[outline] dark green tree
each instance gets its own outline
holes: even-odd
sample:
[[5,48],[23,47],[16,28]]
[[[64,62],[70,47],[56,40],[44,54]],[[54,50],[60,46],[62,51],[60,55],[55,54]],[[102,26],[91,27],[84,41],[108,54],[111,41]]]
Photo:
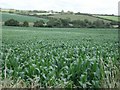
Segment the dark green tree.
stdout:
[[48,21],[47,24],[48,27],[62,27],[62,23],[60,19],[52,19]]
[[29,23],[26,21],[24,21],[22,26],[27,27],[29,27]]
[[106,26],[103,20],[97,20],[93,22],[93,24],[95,27],[96,28],[104,28]]
[[69,24],[71,23],[71,19],[69,18],[65,19],[60,19],[62,24],[63,25],[61,26],[66,28],[71,26]]
[[37,27],[44,27],[44,23],[45,24],[43,20],[38,21],[34,22],[34,25],[32,26]]
[[6,23],[3,23],[7,26],[19,26],[19,22],[17,20],[11,19],[4,22]]

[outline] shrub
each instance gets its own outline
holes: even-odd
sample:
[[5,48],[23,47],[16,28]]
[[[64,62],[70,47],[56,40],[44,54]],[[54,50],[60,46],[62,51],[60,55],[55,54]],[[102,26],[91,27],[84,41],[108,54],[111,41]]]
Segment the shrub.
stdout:
[[24,21],[22,26],[27,27],[29,27],[29,23],[26,21]]
[[103,20],[97,20],[92,23],[95,25],[95,28],[102,28],[106,27],[106,25]]
[[17,20],[11,19],[6,21],[5,20],[5,25],[8,26],[19,26],[19,22]]
[[73,27],[78,28],[82,28],[86,27],[86,23],[83,21],[78,20],[74,20],[73,22],[72,20]]
[[47,22],[47,27],[62,27],[62,23],[60,19],[52,19]]
[[71,27],[70,24],[71,20],[69,18],[67,19],[50,19],[47,23],[47,27],[59,27],[60,28],[61,27],[63,28],[66,27],[64,28]]
[[71,21],[71,19],[69,18],[65,19],[60,19],[62,24],[62,27],[66,27],[64,28],[69,27],[71,26],[69,25]]
[[34,22],[34,25],[32,26],[37,27],[44,27],[44,23],[45,24],[43,20],[38,21]]

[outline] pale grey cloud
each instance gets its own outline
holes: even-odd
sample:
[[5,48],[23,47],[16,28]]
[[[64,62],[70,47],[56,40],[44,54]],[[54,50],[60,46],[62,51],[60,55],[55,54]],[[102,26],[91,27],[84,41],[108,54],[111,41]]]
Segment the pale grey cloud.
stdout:
[[19,9],[23,9],[28,10],[26,9],[36,10],[34,9],[39,10],[54,10],[59,11],[63,10],[68,11],[68,10],[77,12],[90,13],[101,13],[106,14],[104,13],[109,14],[117,14],[118,12],[118,1],[120,0],[0,0],[0,7],[3,8],[10,8]]

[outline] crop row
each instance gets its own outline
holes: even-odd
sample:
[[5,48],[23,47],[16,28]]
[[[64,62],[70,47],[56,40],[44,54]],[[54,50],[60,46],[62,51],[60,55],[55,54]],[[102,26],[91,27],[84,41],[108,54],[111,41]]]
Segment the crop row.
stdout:
[[57,43],[47,43],[43,41],[31,41],[27,42],[23,42],[15,43],[8,44],[10,43],[3,43],[2,48],[2,54],[1,52],[2,58],[2,79],[11,78],[14,82],[14,83],[18,81],[19,80],[23,80],[28,88],[31,84],[34,85],[32,84],[42,87],[51,87],[49,86],[58,87],[71,87],[94,88],[107,87],[111,88],[118,87],[119,83],[120,83],[118,75],[119,75],[119,61],[118,44],[117,42],[113,43],[109,42],[103,44],[99,44],[88,41],[84,43],[68,44],[67,42]]

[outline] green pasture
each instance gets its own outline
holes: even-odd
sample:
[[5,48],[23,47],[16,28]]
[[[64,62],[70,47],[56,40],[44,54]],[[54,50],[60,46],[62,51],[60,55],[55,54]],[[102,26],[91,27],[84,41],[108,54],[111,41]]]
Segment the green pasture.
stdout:
[[2,17],[2,21],[4,22],[10,19],[14,19],[20,22],[28,21],[29,22],[34,22],[38,20],[42,20],[46,22],[49,21],[47,19],[35,17],[33,16],[28,16],[16,14],[4,13],[0,13],[0,14]]
[[118,21],[118,17],[116,16],[97,16],[104,19],[106,19],[116,21]]

